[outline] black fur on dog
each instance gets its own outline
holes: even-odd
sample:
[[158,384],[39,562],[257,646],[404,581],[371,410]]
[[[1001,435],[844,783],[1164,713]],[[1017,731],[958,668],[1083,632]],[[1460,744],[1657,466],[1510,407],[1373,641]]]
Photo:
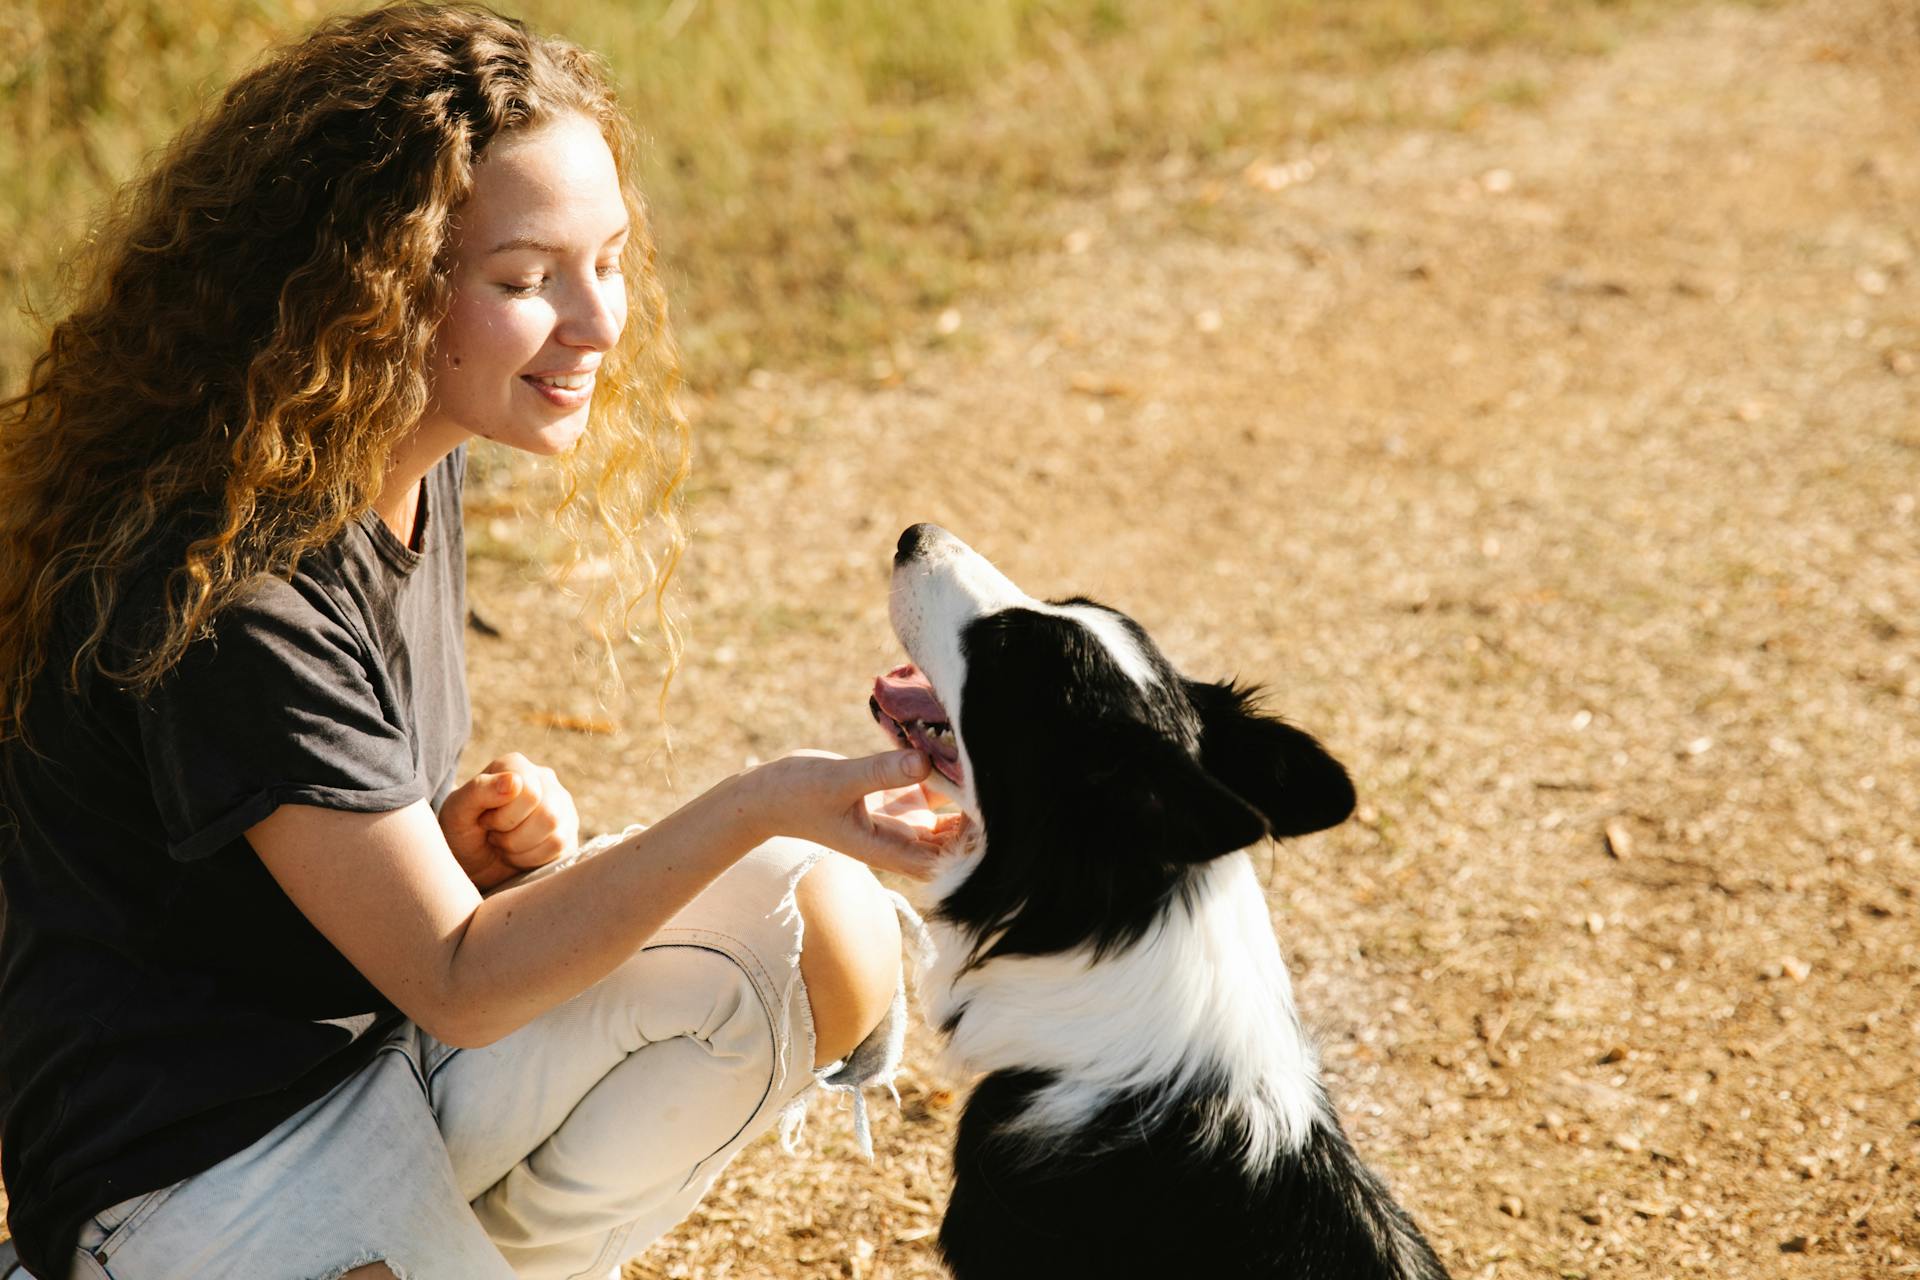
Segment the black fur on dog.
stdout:
[[1080,596],[1047,603],[1029,598],[960,541],[930,525],[903,534],[895,565],[893,621],[915,664],[894,675],[925,684],[949,718],[943,725],[889,720],[877,688],[874,714],[903,741],[953,743],[960,804],[976,822],[976,845],[935,883],[931,922],[941,955],[923,981],[923,998],[961,1065],[985,1072],[962,1114],[941,1249],[957,1280],[1079,1276],[1254,1276],[1325,1280],[1444,1280],[1445,1270],[1415,1224],[1353,1150],[1324,1094],[1246,848],[1264,838],[1300,836],[1344,821],[1356,801],[1347,772],[1312,736],[1263,710],[1254,689],[1184,678],[1132,619]]

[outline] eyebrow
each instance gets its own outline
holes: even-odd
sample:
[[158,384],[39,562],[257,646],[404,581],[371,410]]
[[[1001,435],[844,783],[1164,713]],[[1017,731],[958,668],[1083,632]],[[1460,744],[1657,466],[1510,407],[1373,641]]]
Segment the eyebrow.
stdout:
[[[502,242],[490,251],[489,256],[516,250],[532,250],[557,255],[566,253],[565,247],[536,237],[520,236]],[[626,224],[609,236],[606,243],[610,243],[624,235],[630,230],[630,224]]]

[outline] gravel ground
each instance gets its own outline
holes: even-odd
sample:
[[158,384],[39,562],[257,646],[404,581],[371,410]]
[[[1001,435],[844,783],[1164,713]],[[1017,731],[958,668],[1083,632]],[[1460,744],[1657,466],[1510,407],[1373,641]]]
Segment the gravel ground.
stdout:
[[[1516,54],[1436,56],[1406,71],[1397,90],[1443,102],[1516,77],[1551,86],[1539,105],[1482,112],[1454,132],[1366,132],[1311,151],[1127,170],[1101,198],[1055,210],[1059,246],[1017,295],[970,304],[896,346],[862,383],[769,371],[698,409],[696,535],[678,593],[690,640],[663,749],[648,687],[603,707],[570,668],[571,624],[509,549],[532,538],[483,483],[469,518],[491,533],[473,567],[475,608],[502,634],[472,637],[477,753],[517,747],[563,771],[591,828],[658,815],[734,768],[794,748],[875,749],[863,703],[873,675],[899,660],[885,621],[885,572],[895,534],[921,518],[946,524],[1037,594],[1090,593],[1132,612],[1193,675],[1253,679],[1353,767],[1363,808],[1345,827],[1260,854],[1275,920],[1344,1120],[1461,1277],[1878,1277],[1920,1273],[1920,847],[1920,367],[1914,121],[1859,34],[1858,6],[1700,9],[1600,58],[1545,64]],[[916,1035],[898,1109],[876,1104],[876,1161],[860,1160],[845,1116],[822,1107],[797,1158],[764,1141],[744,1154],[685,1228],[629,1267],[628,1276],[929,1276],[960,1081]]]

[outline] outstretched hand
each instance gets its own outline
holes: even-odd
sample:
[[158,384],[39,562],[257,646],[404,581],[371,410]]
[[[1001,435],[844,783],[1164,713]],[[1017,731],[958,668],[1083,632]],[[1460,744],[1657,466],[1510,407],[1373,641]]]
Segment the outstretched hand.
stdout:
[[757,789],[755,804],[763,809],[770,832],[814,840],[874,867],[925,880],[931,877],[966,825],[964,815],[937,815],[921,783],[931,772],[925,755],[917,751],[891,751],[852,760],[821,751],[800,751],[758,767],[746,776]]
[[522,872],[551,862],[577,849],[579,823],[574,801],[551,769],[535,764],[519,753],[509,753],[490,762],[480,774],[451,793],[440,809],[439,824],[464,872],[479,889],[486,890]]

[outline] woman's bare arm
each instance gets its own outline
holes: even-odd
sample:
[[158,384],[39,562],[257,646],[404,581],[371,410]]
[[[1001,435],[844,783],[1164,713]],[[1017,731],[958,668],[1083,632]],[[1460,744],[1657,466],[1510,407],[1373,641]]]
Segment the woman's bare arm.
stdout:
[[808,837],[874,864],[921,875],[930,873],[939,844],[896,820],[867,814],[866,793],[918,780],[927,771],[924,757],[910,765],[901,752],[861,760],[791,757],[728,779],[638,834],[563,872],[504,889],[484,899],[455,859],[432,811],[424,802],[383,814],[361,814],[287,804],[247,832],[249,841],[289,898],[368,980],[409,1017],[444,1043],[465,1047],[490,1044],[603,978],[750,848],[777,833]]

